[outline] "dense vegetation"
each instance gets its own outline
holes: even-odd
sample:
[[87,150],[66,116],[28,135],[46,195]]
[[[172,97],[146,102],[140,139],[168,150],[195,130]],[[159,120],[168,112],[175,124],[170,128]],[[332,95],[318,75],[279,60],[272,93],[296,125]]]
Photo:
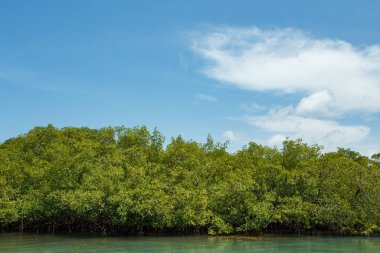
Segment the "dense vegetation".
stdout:
[[292,232],[325,231],[354,234],[378,232],[380,224],[380,155],[374,155],[371,159],[347,149],[339,149],[335,152],[321,153],[321,147],[305,145],[301,140],[285,140],[282,150],[266,147],[253,143],[232,154],[226,151],[226,144],[214,143],[210,136],[205,144],[185,140],[179,136],[164,146],[164,137],[156,129],[151,133],[144,127],[129,128],[115,127],[96,129],[67,127],[58,129],[50,125],[46,127],[37,127],[25,134],[8,140],[0,145],[0,225],[3,230],[56,231],[138,232],[147,231],[176,232],[206,232],[213,234],[273,232],[283,231]]

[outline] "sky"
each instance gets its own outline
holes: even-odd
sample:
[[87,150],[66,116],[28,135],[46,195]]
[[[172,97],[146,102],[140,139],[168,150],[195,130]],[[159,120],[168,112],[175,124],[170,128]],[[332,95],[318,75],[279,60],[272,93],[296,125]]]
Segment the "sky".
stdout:
[[52,124],[57,127],[69,126],[98,128],[123,125],[130,127],[146,125],[151,131],[156,127],[169,139],[180,134],[185,138],[204,142],[209,133],[217,142],[229,141],[229,150],[233,152],[252,141],[265,145],[281,147],[282,140],[301,138],[309,144],[320,144],[328,151],[334,151],[338,147],[350,148],[366,155],[380,152],[380,33],[378,32],[380,1],[321,0],[317,1],[276,1],[170,0],[152,1],[40,0],[0,0],[0,142],[27,132],[34,127]]

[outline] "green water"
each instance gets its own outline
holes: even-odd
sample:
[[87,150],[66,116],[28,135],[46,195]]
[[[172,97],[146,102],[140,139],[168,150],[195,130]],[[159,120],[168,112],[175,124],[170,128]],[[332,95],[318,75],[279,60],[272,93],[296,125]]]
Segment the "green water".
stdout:
[[275,253],[280,252],[287,253],[325,252],[380,253],[380,237],[272,237],[246,238],[232,238],[197,236],[175,237],[96,237],[65,235],[60,235],[0,234],[0,252],[41,252],[45,253],[66,252],[142,252],[146,253],[151,252],[180,252],[184,253],[195,252],[199,253],[206,252],[232,252],[236,253],[251,252],[268,252]]

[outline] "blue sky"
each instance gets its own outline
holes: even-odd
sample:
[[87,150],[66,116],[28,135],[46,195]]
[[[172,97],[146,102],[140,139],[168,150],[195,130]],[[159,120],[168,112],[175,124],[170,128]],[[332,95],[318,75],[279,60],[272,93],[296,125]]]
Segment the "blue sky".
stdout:
[[220,141],[230,140],[231,152],[251,141],[267,145],[279,145],[284,137],[301,138],[310,143],[320,143],[331,151],[337,146],[349,147],[367,154],[380,151],[379,137],[380,87],[380,35],[378,31],[380,2],[376,1],[193,1],[170,0],[152,1],[8,1],[0,0],[0,116],[0,141],[22,134],[34,127],[51,123],[58,127],[71,126],[87,126],[96,128],[113,125],[156,127],[169,138],[180,134],[188,139],[204,141],[208,133]]

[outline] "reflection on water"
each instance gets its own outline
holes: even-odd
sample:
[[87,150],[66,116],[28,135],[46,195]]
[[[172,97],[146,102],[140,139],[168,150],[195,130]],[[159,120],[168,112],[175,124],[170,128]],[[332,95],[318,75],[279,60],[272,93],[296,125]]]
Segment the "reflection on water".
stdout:
[[268,252],[275,253],[279,252],[284,253],[327,252],[380,253],[380,237],[312,237],[308,236],[302,237],[256,237],[258,238],[225,237],[189,236],[179,237],[106,237],[75,235],[56,235],[12,234],[6,233],[0,235],[0,252],[42,252],[46,253],[67,252],[129,252],[133,253],[142,252],[146,253],[151,252],[177,252],[190,253],[195,252],[199,253],[206,252],[233,252],[237,253],[250,252]]

